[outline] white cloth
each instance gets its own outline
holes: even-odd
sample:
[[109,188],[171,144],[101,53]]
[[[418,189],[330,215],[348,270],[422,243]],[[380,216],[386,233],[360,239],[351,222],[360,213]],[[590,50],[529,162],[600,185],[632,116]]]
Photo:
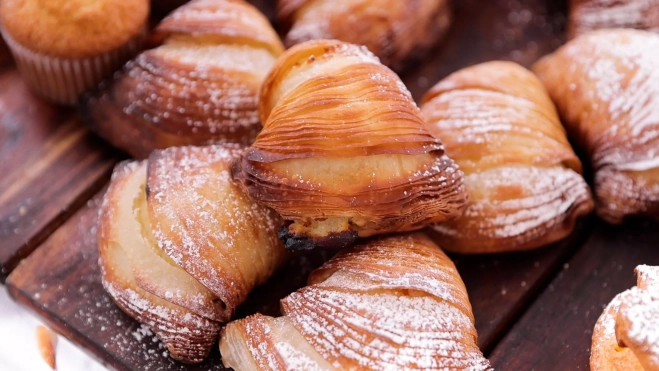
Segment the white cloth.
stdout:
[[[0,285],[0,370],[13,371],[47,371],[51,369],[42,358],[39,351],[36,338],[36,329],[41,323],[33,314],[13,301],[9,296],[5,288]],[[58,371],[103,371],[107,369],[94,360],[62,336],[58,336],[56,351],[56,365]]]

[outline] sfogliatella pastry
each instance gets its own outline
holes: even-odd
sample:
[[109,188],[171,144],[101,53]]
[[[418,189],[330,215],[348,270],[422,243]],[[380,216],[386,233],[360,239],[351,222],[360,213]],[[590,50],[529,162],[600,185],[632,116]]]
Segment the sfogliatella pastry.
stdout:
[[[131,316],[150,327],[163,342],[174,359],[194,364],[203,360],[217,340],[220,324],[229,320],[235,309],[253,287],[265,281],[285,258],[285,251],[276,237],[277,219],[273,212],[260,207],[241,194],[229,179],[228,166],[242,151],[235,147],[204,147],[177,148],[155,153],[149,161],[120,163],[116,168],[101,208],[98,242],[103,285],[118,306]],[[221,257],[221,263],[216,263],[208,257]],[[190,251],[203,251],[194,257],[190,256]],[[202,279],[210,274],[214,276],[210,282]]]
[[221,333],[220,348],[224,365],[238,371],[299,370],[491,370],[489,363],[476,345],[477,335],[470,303],[463,283],[452,261],[426,235],[418,233],[376,238],[341,252],[309,277],[309,285],[286,297],[281,301],[284,316],[275,318],[258,314],[228,324]]
[[601,217],[612,223],[619,223],[627,215],[644,215],[658,218],[659,212],[659,55],[655,52],[659,46],[659,35],[651,32],[626,29],[596,31],[573,40],[552,54],[541,59],[533,68],[546,87],[557,107],[571,136],[588,152],[595,174],[596,210]]
[[659,31],[659,0],[571,0],[567,31],[569,40],[588,32],[599,29],[628,28],[640,29],[652,31]]
[[581,174],[582,166],[569,143],[554,106],[540,81],[529,71],[516,63],[493,61],[466,68],[452,74],[433,87],[423,99],[422,110],[431,134],[443,140],[447,152],[465,173],[465,182],[469,195],[469,205],[462,217],[436,226],[440,245],[448,250],[463,253],[490,253],[534,249],[561,239],[570,234],[577,218],[592,211],[593,205],[589,188]]
[[83,116],[94,130],[113,144],[137,158],[145,158],[152,150],[176,146],[229,142],[249,145],[261,128],[257,112],[258,90],[265,76],[283,50],[280,40],[265,17],[253,6],[241,0],[195,0],[183,6],[164,19],[157,27],[152,39],[163,43],[158,47],[145,51],[125,66],[123,70],[82,103]]
[[637,286],[630,289],[616,296],[606,308],[598,320],[593,332],[590,365],[592,371],[650,371],[659,370],[659,267],[641,265],[636,268],[637,280]]
[[462,181],[462,173],[451,159],[445,155],[441,142],[431,136],[425,127],[421,114],[408,91],[395,73],[381,64],[366,48],[337,41],[321,40],[300,44],[288,50],[278,61],[262,86],[259,111],[264,127],[254,143],[233,167],[233,174],[256,201],[275,210],[288,222],[279,234],[289,249],[307,249],[315,247],[340,248],[349,245],[357,238],[379,234],[419,229],[432,223],[445,221],[459,216],[466,203],[466,194]]
[[277,17],[279,21],[290,28],[284,42],[289,46],[310,40],[325,39],[336,39],[368,47],[386,65],[396,69],[400,68],[411,55],[418,54],[431,47],[443,37],[451,23],[450,0],[417,0],[413,1],[381,0],[278,0]]

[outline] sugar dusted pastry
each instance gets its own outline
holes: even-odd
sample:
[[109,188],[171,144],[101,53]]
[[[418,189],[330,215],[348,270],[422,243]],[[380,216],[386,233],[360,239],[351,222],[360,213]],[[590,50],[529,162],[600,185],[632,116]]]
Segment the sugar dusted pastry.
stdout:
[[626,28],[632,28],[653,31],[659,31],[659,0],[570,0],[570,11],[568,21],[568,38],[573,38],[580,35],[597,29]]
[[594,184],[598,215],[612,223],[620,223],[624,217],[631,215],[643,215],[659,218],[659,56],[656,52],[659,47],[659,35],[645,31],[617,29],[596,31],[573,40],[552,54],[542,59],[534,66],[534,70],[543,82],[555,103],[571,136],[588,152],[595,174]]
[[466,194],[462,181],[462,173],[451,159],[446,156],[439,140],[432,137],[425,127],[420,111],[400,79],[363,47],[336,41],[321,40],[304,43],[289,49],[278,61],[264,83],[258,110],[264,127],[254,143],[233,167],[233,174],[256,201],[275,210],[289,223],[279,232],[289,249],[307,249],[315,246],[337,248],[347,246],[358,237],[366,237],[378,234],[419,229],[429,224],[448,220],[459,216],[466,202]]
[[[154,248],[148,241],[148,225],[142,225],[139,217],[146,178],[146,162],[123,162],[116,167],[111,184],[104,198],[99,221],[99,263],[101,268],[103,285],[108,293],[119,307],[132,317],[149,326],[164,344],[173,358],[185,362],[193,363],[200,362],[207,356],[219,333],[220,325],[204,307],[213,308],[213,300],[218,300],[212,294],[178,267],[170,265],[170,261]],[[157,292],[165,292],[157,289],[162,287],[170,293],[170,299],[154,293],[154,287],[139,283],[156,282],[162,278],[162,284],[155,288]],[[137,281],[138,276],[147,276],[150,280]],[[141,259],[145,255],[150,257],[148,261]],[[183,278],[179,283],[175,278]]]
[[452,261],[424,234],[417,233],[372,239],[341,252],[309,277],[309,285],[281,300],[284,316],[275,318],[258,314],[228,324],[222,333],[219,345],[224,365],[239,371],[297,370],[491,370],[489,363],[476,345],[477,336],[472,312],[465,287]]
[[242,194],[229,178],[229,165],[243,152],[236,146],[218,145],[207,147],[184,147],[155,152],[148,161],[123,163],[117,166],[102,206],[99,224],[99,247],[103,284],[113,299],[125,312],[151,328],[163,342],[174,359],[190,363],[202,362],[216,341],[220,324],[227,321],[254,286],[264,282],[285,259],[285,251],[275,233],[280,223],[275,213],[259,206]]
[[114,79],[103,86],[83,104],[83,116],[96,132],[116,146],[139,158],[145,158],[152,150],[176,146],[228,142],[249,145],[261,128],[257,113],[257,92],[266,74],[283,48],[279,39],[266,18],[253,6],[241,0],[195,0],[177,9],[157,26],[152,39],[161,42],[160,46],[146,51],[127,64],[121,73],[116,74]]
[[530,71],[515,63],[494,61],[466,68],[447,77],[431,89],[423,99],[422,110],[430,133],[443,140],[448,155],[455,160],[465,174],[465,182],[469,195],[469,204],[463,217],[435,226],[440,244],[447,250],[463,253],[489,253],[532,249],[551,243],[570,234],[578,217],[592,211],[593,205],[589,189],[581,174],[581,164],[570,146],[553,104],[540,82]]
[[659,267],[641,265],[636,268],[637,280],[637,286],[616,296],[606,308],[598,320],[593,333],[590,366],[592,371],[651,371],[659,369]]
[[445,34],[451,23],[450,1],[446,0],[419,0],[413,1],[381,0],[278,0],[278,20],[290,27],[284,42],[289,46],[310,40],[323,39],[336,39],[365,46],[382,60],[384,64],[393,68],[399,68],[408,57],[432,46]]
[[225,312],[222,321],[227,321],[253,288],[265,282],[284,261],[287,255],[276,233],[283,222],[275,212],[257,204],[239,189],[230,176],[230,165],[244,152],[235,146],[217,145],[204,147],[177,147],[155,152],[150,155],[147,179],[148,191],[148,208],[154,237],[158,245],[168,256],[220,299]]

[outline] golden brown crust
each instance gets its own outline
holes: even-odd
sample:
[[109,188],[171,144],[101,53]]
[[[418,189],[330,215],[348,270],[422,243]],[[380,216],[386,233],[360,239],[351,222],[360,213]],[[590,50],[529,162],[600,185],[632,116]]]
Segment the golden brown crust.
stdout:
[[476,345],[476,333],[470,306],[465,288],[452,262],[427,236],[418,233],[377,238],[342,252],[310,276],[309,285],[283,299],[282,304],[285,316],[274,319],[258,315],[230,323],[222,332],[220,347],[225,365],[238,370],[288,370],[292,369],[321,370],[371,369],[432,370],[449,369],[490,370],[490,366]]
[[36,331],[36,335],[38,348],[42,358],[48,365],[52,370],[56,370],[56,353],[57,335],[43,325],[38,325]]
[[567,30],[568,38],[571,39],[594,30],[602,29],[623,28],[630,28],[641,29],[655,32],[659,30],[659,1],[655,0],[571,0],[569,13]]
[[646,371],[659,369],[659,342],[657,336],[659,317],[659,267],[654,267],[642,265],[637,267],[635,271],[637,275],[637,286],[616,296],[608,306],[598,320],[593,333],[590,365],[592,371]]
[[151,328],[165,345],[172,357],[182,362],[193,363],[201,362],[208,354],[218,335],[220,328],[220,324],[155,295],[141,288],[135,280],[135,270],[147,269],[147,266],[133,264],[133,252],[124,245],[120,235],[127,232],[123,229],[119,219],[120,203],[118,199],[125,190],[132,177],[139,173],[140,169],[144,170],[145,163],[123,162],[116,167],[111,184],[101,207],[98,238],[99,256],[103,285],[108,293],[119,307],[132,317]]
[[229,170],[231,163],[241,155],[243,151],[237,146],[219,146],[203,147],[180,147],[154,152],[149,158],[147,185],[148,189],[148,206],[155,239],[162,250],[191,275],[218,296],[225,305],[222,321],[228,321],[238,305],[242,303],[253,288],[262,283],[283,263],[287,255],[275,232],[281,225],[281,220],[273,211],[258,205],[242,192],[230,178]]
[[289,46],[311,40],[322,39],[334,39],[365,46],[382,60],[383,64],[395,68],[400,68],[411,55],[417,54],[431,47],[446,33],[451,21],[450,1],[444,0],[413,0],[403,1],[381,0],[346,0],[338,2],[331,0],[279,0],[277,4],[278,10],[277,19],[290,27],[284,43]]
[[652,51],[659,47],[659,35],[643,31],[618,29],[596,31],[573,40],[552,54],[542,59],[534,66],[534,70],[543,82],[559,110],[571,135],[582,145],[589,154],[595,174],[595,189],[598,215],[612,223],[618,223],[628,215],[659,216],[659,154],[656,150],[659,146],[659,110],[657,102],[659,81],[659,60]]
[[447,154],[452,157],[466,174],[465,181],[471,199],[463,217],[435,226],[440,243],[448,250],[463,253],[487,253],[533,249],[561,239],[571,233],[577,218],[592,211],[593,205],[588,187],[581,175],[581,163],[571,148],[554,106],[539,80],[529,71],[514,63],[495,61],[481,64],[460,70],[441,81],[427,93],[423,100],[422,110],[430,132],[445,143]]
[[139,34],[146,24],[149,13],[149,0],[143,0],[3,0],[0,4],[0,20],[5,31],[9,33],[16,42],[37,53],[65,59],[80,59],[104,54],[120,48]]
[[178,146],[230,142],[249,146],[261,128],[257,115],[257,95],[261,82],[283,48],[276,34],[265,17],[252,6],[241,0],[197,0],[184,5],[162,21],[156,29],[154,37],[163,43],[159,47],[144,52],[127,64],[121,72],[116,74],[113,80],[103,85],[82,103],[83,116],[93,129],[116,146],[139,158],[145,158],[152,150]]
[[286,220],[293,221],[282,233],[290,248],[310,248],[314,246],[343,247],[356,238],[391,232],[419,229],[428,224],[453,218],[460,214],[465,203],[465,193],[460,172],[452,160],[444,155],[441,142],[431,136],[425,128],[419,109],[400,80],[392,71],[378,63],[376,58],[364,48],[338,41],[321,40],[309,42],[293,47],[280,58],[262,86],[259,110],[264,126],[256,141],[234,165],[233,174],[258,202],[274,209]]

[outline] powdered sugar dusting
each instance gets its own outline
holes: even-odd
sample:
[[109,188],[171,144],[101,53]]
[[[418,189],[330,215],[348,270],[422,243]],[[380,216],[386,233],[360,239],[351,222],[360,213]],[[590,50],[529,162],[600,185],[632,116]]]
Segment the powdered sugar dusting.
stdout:
[[635,30],[596,31],[569,43],[559,51],[572,62],[566,80],[575,84],[576,89],[580,89],[583,99],[591,100],[592,112],[585,112],[582,119],[577,124],[579,130],[589,134],[584,139],[588,141],[596,170],[607,165],[616,169],[641,171],[653,168],[659,165],[657,143],[659,143],[659,106],[656,102],[659,96],[659,55],[653,51],[659,49],[659,35]]
[[659,13],[659,3],[655,0],[599,0],[577,1],[573,1],[574,5],[571,10],[570,19],[573,36],[577,36],[584,33],[594,30],[606,28],[631,28],[651,30],[654,31],[659,30],[659,24],[655,21]]
[[[637,266],[636,271],[638,275],[639,285],[617,295],[606,308],[596,324],[593,339],[593,356],[596,363],[612,362],[614,358],[626,357],[622,363],[641,363],[646,370],[656,369],[659,365],[659,302],[659,288],[656,284],[659,277],[659,267],[642,266]],[[629,348],[633,353],[622,353],[617,347]],[[628,365],[631,370],[632,365]]]
[[515,245],[522,245],[541,237],[556,228],[561,228],[565,221],[575,217],[570,211],[591,202],[589,189],[580,174],[560,166],[546,167],[506,166],[471,174],[466,177],[466,185],[470,192],[470,203],[464,215],[456,221],[437,225],[434,228],[443,234],[457,239],[469,239],[476,240],[485,238],[494,239],[512,238]]
[[[290,369],[329,370],[363,369],[382,370],[492,370],[476,344],[476,334],[473,318],[464,287],[453,264],[434,243],[424,235],[418,234],[383,237],[341,252],[322,267],[314,272],[309,279],[310,285],[290,295],[281,302],[286,316],[272,321],[279,321],[277,329],[258,339],[276,340],[272,347]],[[231,338],[222,340],[238,342],[232,346],[240,349],[244,340],[232,333],[239,327],[246,328],[244,321],[251,321],[260,326],[262,316],[255,316],[228,325],[227,332],[232,332]],[[259,348],[249,351],[257,364],[265,361]],[[225,346],[222,350],[224,356],[234,358],[230,348]],[[257,336],[244,329],[242,336],[250,338]],[[426,281],[437,281],[428,285],[422,280],[424,271]]]
[[257,204],[241,192],[231,179],[229,169],[232,162],[240,156],[242,150],[239,146],[218,145],[207,147],[184,147],[169,149],[151,156],[149,160],[149,204],[154,236],[160,247],[179,265],[218,296],[227,306],[227,316],[244,300],[253,287],[265,281],[282,261],[285,255],[281,243],[275,235],[281,223],[273,212]]

